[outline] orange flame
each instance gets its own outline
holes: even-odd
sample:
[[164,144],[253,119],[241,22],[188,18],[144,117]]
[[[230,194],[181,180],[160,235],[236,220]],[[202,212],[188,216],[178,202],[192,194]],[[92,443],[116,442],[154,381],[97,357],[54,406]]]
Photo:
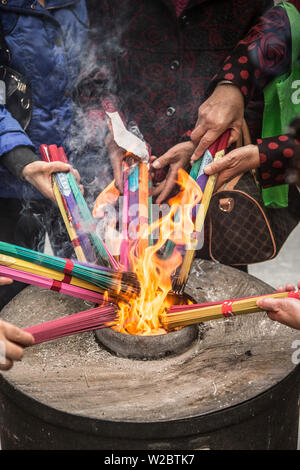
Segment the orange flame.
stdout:
[[[197,184],[184,170],[180,169],[178,173],[178,183],[181,189],[177,196],[169,200],[170,208],[169,213],[151,224],[148,228],[147,238],[154,231],[159,231],[159,237],[156,243],[141,250],[137,248],[141,238],[145,237],[145,233],[139,233],[139,239],[130,243],[129,255],[131,264],[140,284],[140,293],[138,298],[130,299],[128,303],[119,302],[119,321],[116,330],[124,333],[144,335],[162,334],[166,333],[160,322],[160,315],[166,311],[175,300],[169,295],[173,286],[171,277],[175,270],[181,265],[182,257],[178,247],[189,243],[194,230],[194,226],[191,216],[192,207],[200,202],[202,195],[201,190]],[[176,245],[171,255],[167,258],[159,255],[159,251],[163,248],[168,239]]]

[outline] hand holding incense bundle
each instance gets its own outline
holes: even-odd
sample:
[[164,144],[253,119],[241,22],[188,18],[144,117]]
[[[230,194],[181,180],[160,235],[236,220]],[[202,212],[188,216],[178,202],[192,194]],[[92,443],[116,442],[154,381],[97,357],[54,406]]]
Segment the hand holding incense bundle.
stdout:
[[[215,184],[217,179],[217,175],[212,175],[208,177],[204,172],[204,167],[214,159],[215,160],[223,157],[225,153],[230,133],[228,129],[211,147],[206,151],[200,163],[196,162],[191,171],[203,193],[202,199],[199,205],[196,216],[195,225],[195,229],[198,234],[200,234],[203,228],[210,201],[214,191]],[[174,276],[173,287],[174,292],[181,294],[187,281],[190,270],[194,259],[196,246],[197,246],[197,238],[192,240],[190,246],[186,252],[178,275]]]
[[[68,173],[56,173],[55,177],[57,185],[54,189],[55,196],[57,197],[57,186],[59,190],[63,204],[59,203],[59,196],[57,199],[58,204],[65,222],[65,224],[68,217],[69,222],[66,226],[72,242],[76,247],[80,245],[84,254],[84,260],[81,256],[79,259],[83,261],[96,262],[96,260],[102,265],[117,268],[119,267],[116,261],[109,252],[100,238],[96,233],[94,221],[73,173]],[[41,145],[40,150],[42,157],[45,161],[61,161],[65,163],[69,163],[62,147],[57,149],[56,145],[49,145],[51,146]],[[74,230],[78,232],[78,236],[75,235]],[[70,231],[70,224],[72,220],[72,227]]]
[[[62,173],[57,173],[52,176],[52,183],[54,195],[65,224],[68,233],[78,260],[83,261],[96,261],[95,255],[86,233],[79,231],[80,223],[80,218],[76,203],[70,189],[66,174]],[[55,161],[59,160],[56,146],[52,146],[40,145],[40,152],[43,160],[47,162]]]
[[88,331],[112,326],[116,322],[117,316],[117,308],[112,305],[108,305],[84,311],[54,320],[26,328],[23,330],[32,334],[35,340],[34,344],[38,344],[44,342]]
[[160,319],[162,324],[165,329],[172,329],[202,322],[239,315],[258,312],[263,309],[257,305],[257,300],[264,298],[295,298],[300,300],[300,292],[287,291],[289,292],[284,292],[251,297],[239,299],[233,299],[220,302],[215,302],[206,304],[192,305],[185,305],[171,307],[168,313],[163,314]]

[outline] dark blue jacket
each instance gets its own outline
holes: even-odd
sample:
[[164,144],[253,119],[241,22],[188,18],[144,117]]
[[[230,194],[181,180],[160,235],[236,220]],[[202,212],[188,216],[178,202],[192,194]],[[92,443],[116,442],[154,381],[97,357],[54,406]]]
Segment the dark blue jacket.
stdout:
[[[17,146],[24,145],[33,146],[38,155],[38,148],[42,143],[49,144],[64,145],[73,117],[72,91],[80,68],[80,61],[86,44],[88,21],[85,0],[48,0],[45,9],[35,0],[31,2],[27,0],[3,0],[0,4],[0,13],[6,41],[9,47],[11,55],[10,67],[21,73],[31,82],[32,94],[32,119],[25,133],[18,123],[2,105],[0,105],[0,162],[2,155]],[[39,193],[26,183],[21,183],[17,178],[13,176],[0,164],[0,193],[0,197],[38,197]]]

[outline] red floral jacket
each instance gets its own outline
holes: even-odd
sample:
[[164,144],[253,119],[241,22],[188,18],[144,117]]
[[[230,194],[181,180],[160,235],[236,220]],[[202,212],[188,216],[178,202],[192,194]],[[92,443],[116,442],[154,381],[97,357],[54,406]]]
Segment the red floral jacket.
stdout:
[[[258,22],[249,32],[245,38],[241,40],[231,55],[226,58],[219,73],[212,80],[213,87],[222,80],[228,80],[238,86],[243,94],[246,107],[255,94],[257,89],[263,89],[272,79],[289,71],[291,64],[291,37],[288,17],[284,9],[280,7],[274,7],[263,15]],[[288,169],[295,166],[294,155],[300,155],[300,148],[299,143],[292,134],[288,134],[269,138],[257,139],[259,149],[261,165],[260,170],[261,181],[264,188],[279,185],[284,183],[286,173]],[[300,9],[300,1],[294,1],[295,5]]]
[[[206,91],[211,79],[220,68],[223,61],[257,21],[264,11],[273,5],[272,0],[191,0],[184,2],[175,10],[175,0],[101,0],[87,0],[90,22],[90,54],[93,59],[87,66],[79,87],[79,101],[83,109],[95,120],[100,119],[99,109],[113,104],[124,116],[127,122],[134,121],[138,126],[146,141],[151,145],[153,154],[158,156],[180,141],[186,132],[194,127],[197,120],[198,107],[206,99]],[[259,90],[253,93],[247,109],[247,118],[254,136],[259,137],[261,133],[261,124],[260,119],[263,103],[261,94]]]

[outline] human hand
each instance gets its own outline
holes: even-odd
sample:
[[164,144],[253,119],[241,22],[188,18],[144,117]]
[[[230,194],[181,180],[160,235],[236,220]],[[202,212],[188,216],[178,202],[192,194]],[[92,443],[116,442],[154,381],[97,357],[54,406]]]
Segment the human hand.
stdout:
[[191,135],[191,139],[196,148],[191,158],[191,165],[200,158],[208,147],[216,141],[227,129],[231,129],[228,145],[229,146],[238,140],[241,131],[244,114],[244,99],[242,94],[238,87],[230,84],[222,84],[217,86],[211,96],[199,107],[198,114],[198,119],[194,129]]
[[[271,320],[280,322],[285,325],[295,329],[300,329],[300,302],[298,299],[292,298],[275,299],[266,297],[257,301],[257,305],[264,310],[266,310],[268,315]],[[295,290],[293,286],[288,284],[285,289],[286,291],[290,291]],[[279,292],[285,291],[281,286],[276,290]],[[300,282],[298,282],[298,287],[300,290]]]
[[246,172],[252,169],[258,168],[260,165],[260,160],[258,147],[254,145],[249,145],[236,149],[235,149],[220,159],[211,163],[204,168],[204,172],[208,175],[212,175],[219,172],[219,176],[215,188],[217,190],[224,184],[232,179],[236,176]]
[[[46,197],[50,199],[55,202],[55,198],[52,187],[52,183],[51,178],[53,173],[60,172],[67,172],[72,171],[78,183],[80,183],[80,176],[77,170],[73,169],[70,165],[62,162],[50,162],[37,161],[27,164],[22,171],[22,176],[25,180],[31,184]],[[81,192],[83,193],[83,187],[80,185]]]
[[105,143],[108,150],[109,156],[113,171],[115,182],[115,186],[120,193],[123,194],[123,166],[122,164],[126,154],[126,150],[118,146],[114,140],[112,135],[110,132],[105,139]]
[[291,163],[291,168],[286,169],[285,178],[285,182],[290,185],[295,184],[299,187],[300,187],[300,146],[298,145],[295,150],[295,154],[293,159]]
[[152,194],[156,199],[156,203],[160,204],[168,198],[175,186],[178,176],[178,170],[181,168],[186,169],[189,165],[190,158],[195,148],[192,142],[188,141],[177,144],[160,157],[155,159],[152,164],[152,168],[159,170],[169,165],[169,170],[166,176],[166,179],[162,181],[156,186],[153,189]]
[[0,320],[0,370],[9,370],[13,365],[13,361],[20,361],[23,356],[23,347],[28,346],[34,344],[34,339],[32,335],[11,324],[4,321]]
[[13,280],[12,279],[1,276],[0,277],[0,286],[3,285],[7,285],[13,283]]

